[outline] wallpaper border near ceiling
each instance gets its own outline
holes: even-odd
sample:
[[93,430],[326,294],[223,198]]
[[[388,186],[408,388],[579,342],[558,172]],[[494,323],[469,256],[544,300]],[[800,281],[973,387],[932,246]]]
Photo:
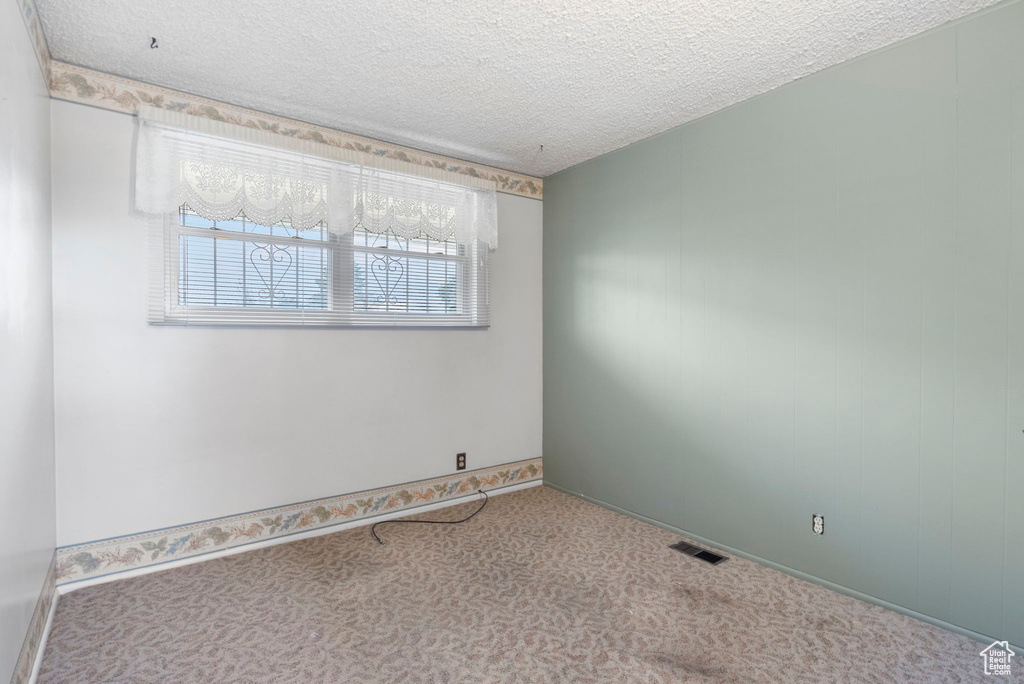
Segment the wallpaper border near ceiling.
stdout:
[[39,63],[45,82],[49,85],[51,60],[48,47],[34,0],[18,0],[20,12],[26,25],[31,42]]
[[141,104],[263,130],[283,135],[447,171],[494,181],[499,192],[537,199],[543,199],[543,183],[541,179],[359,136],[328,128],[265,113],[65,63],[51,58],[41,26],[34,0],[19,0],[23,17],[38,57],[51,97],[134,115]]
[[56,554],[56,581],[59,585],[164,563],[359,520],[471,495],[478,490],[487,491],[542,479],[542,459],[536,458],[432,479],[272,508],[180,526],[57,548]]

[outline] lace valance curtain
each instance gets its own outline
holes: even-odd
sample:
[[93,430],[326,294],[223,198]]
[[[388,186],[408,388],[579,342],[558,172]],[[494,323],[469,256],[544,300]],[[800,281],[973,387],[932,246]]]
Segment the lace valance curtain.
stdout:
[[249,221],[263,225],[286,224],[303,231],[325,220],[331,233],[344,236],[359,227],[375,234],[390,231],[401,237],[417,237],[421,232],[438,241],[454,238],[463,245],[479,240],[493,249],[497,246],[496,190],[493,182],[429,167],[372,156],[355,151],[179,113],[147,107],[140,110],[135,163],[135,209],[149,215],[175,214],[183,203],[202,217],[225,221],[244,213]]

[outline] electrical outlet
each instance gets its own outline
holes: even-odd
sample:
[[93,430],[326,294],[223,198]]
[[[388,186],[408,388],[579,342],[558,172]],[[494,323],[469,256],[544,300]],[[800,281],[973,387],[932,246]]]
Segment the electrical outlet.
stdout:
[[457,465],[457,470],[466,470],[466,453],[458,453],[456,457]]
[[824,534],[824,517],[820,515],[812,515],[812,532],[819,536]]

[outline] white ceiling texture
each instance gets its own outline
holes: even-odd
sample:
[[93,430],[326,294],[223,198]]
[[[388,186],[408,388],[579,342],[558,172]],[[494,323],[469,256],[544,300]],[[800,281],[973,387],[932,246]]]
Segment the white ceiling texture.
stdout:
[[993,4],[995,0],[594,0],[245,0],[36,0],[51,53],[58,60],[340,130],[536,176],[544,176]]

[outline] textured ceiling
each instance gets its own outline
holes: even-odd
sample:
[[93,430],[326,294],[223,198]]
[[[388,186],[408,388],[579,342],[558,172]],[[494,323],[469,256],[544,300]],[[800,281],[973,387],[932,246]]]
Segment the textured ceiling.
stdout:
[[[204,0],[36,0],[53,58],[122,76],[387,141],[541,177],[992,4],[995,0],[648,0],[635,1],[493,0],[248,0],[242,4]],[[158,37],[160,47],[150,50],[150,36]]]

